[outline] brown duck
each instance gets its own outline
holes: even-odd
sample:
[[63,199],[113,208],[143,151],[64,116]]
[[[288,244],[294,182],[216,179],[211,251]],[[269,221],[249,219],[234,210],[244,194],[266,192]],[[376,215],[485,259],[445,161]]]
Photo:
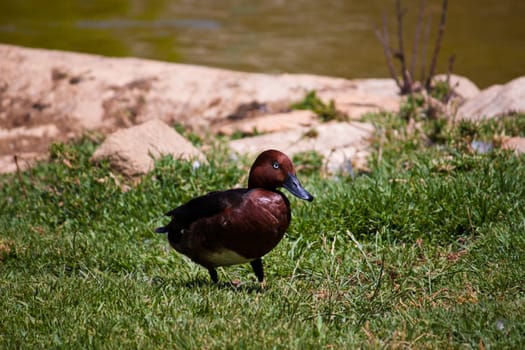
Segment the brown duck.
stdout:
[[259,155],[250,169],[248,184],[248,188],[233,189],[213,192],[193,199],[167,213],[172,219],[167,226],[156,228],[157,233],[166,233],[171,246],[176,250],[207,269],[213,282],[219,282],[215,267],[250,263],[260,283],[264,281],[264,272],[261,258],[275,247],[282,238],[291,221],[290,203],[284,194],[276,188],[283,187],[299,198],[309,201],[313,201],[313,196],[305,190],[297,178],[291,160],[282,152],[275,150],[267,150]]

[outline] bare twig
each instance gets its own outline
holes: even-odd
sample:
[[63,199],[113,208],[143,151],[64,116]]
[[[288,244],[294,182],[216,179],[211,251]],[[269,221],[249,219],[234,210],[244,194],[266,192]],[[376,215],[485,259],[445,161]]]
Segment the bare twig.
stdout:
[[453,93],[454,87],[451,86],[450,79],[451,74],[452,74],[456,56],[454,54],[449,57],[447,74],[446,77],[446,83],[449,88],[449,90],[444,98],[444,102],[448,102],[451,97]]
[[376,29],[375,33],[382,45],[384,50],[384,53],[388,69],[391,76],[400,90],[403,89],[396,74],[392,60],[392,53],[391,48],[389,42],[389,38],[387,24],[386,16],[383,16],[383,28],[382,32],[378,29]]
[[420,72],[420,81],[422,82],[426,81],[426,70],[427,60],[428,50],[427,45],[429,41],[431,24],[432,22],[432,16],[429,14],[427,14],[428,19],[426,25],[424,35],[422,51],[421,69]]
[[431,65],[429,70],[429,74],[424,87],[428,90],[431,88],[431,80],[435,73],[436,64],[440,49],[446,22],[446,16],[448,4],[448,0],[443,0],[442,7],[441,17],[436,42],[433,53]]
[[[377,27],[375,32],[383,47],[387,65],[390,75],[395,81],[402,95],[411,94],[419,92],[423,89],[430,93],[432,87],[433,79],[436,69],[437,61],[441,48],[446,22],[446,14],[448,7],[448,0],[442,0],[441,16],[431,59],[430,66],[427,59],[429,54],[428,45],[430,38],[432,17],[430,11],[427,11],[427,0],[419,0],[419,9],[413,43],[410,62],[408,62],[405,52],[403,29],[403,21],[406,11],[402,6],[401,0],[395,0],[397,24],[397,33],[398,47],[394,49],[390,46],[388,29],[385,16],[383,16],[383,28],[381,32]],[[393,62],[394,58],[399,60],[399,67],[401,71],[398,76]],[[419,63],[420,71],[420,80],[415,78]],[[454,62],[454,58],[449,59],[449,72]]]
[[16,166],[17,172],[17,176],[21,186],[22,191],[24,195],[24,197],[27,197],[27,192],[21,174],[21,172],[18,161],[18,157],[15,153],[14,157],[14,161]]
[[398,31],[398,44],[399,48],[396,54],[396,58],[400,59],[402,77],[403,79],[402,89],[401,94],[411,92],[412,82],[406,66],[406,61],[405,56],[403,36],[403,25],[402,23],[405,12],[401,7],[401,0],[396,0],[396,8]]
[[420,4],[415,33],[413,45],[412,50],[412,56],[410,68],[410,74],[412,78],[415,77],[415,69],[417,65],[417,61],[419,52],[419,45],[421,37],[421,33],[423,21],[426,5],[426,0],[420,0]]

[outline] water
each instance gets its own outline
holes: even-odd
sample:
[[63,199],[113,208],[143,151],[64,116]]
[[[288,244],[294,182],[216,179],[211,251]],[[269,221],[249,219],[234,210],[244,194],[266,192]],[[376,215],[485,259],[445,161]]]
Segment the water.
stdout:
[[[257,0],[253,1],[227,0],[137,0],[45,1],[0,0],[0,42],[28,46],[94,53],[112,56],[135,56],[159,60],[203,65],[255,72],[276,73],[280,72],[309,73],[351,78],[388,77],[382,48],[374,34],[374,29],[381,24],[382,13],[386,14],[391,26],[391,39],[395,39],[395,25],[394,0],[329,0],[325,1],[307,0]],[[525,26],[522,21],[525,16],[525,0],[449,0],[448,19],[438,69],[445,71],[450,54],[456,54],[455,72],[468,77],[481,87],[504,82],[525,74]],[[405,40],[409,57],[418,8],[419,0],[405,0],[402,5],[408,10],[405,20]],[[432,18],[433,29],[437,27],[441,0],[427,0],[428,8],[435,12]]]

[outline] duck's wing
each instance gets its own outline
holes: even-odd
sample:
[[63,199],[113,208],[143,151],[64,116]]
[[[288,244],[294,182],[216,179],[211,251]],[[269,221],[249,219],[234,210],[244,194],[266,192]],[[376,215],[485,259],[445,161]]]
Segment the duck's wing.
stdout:
[[230,208],[241,204],[245,195],[248,191],[248,189],[231,189],[233,190],[211,192],[203,196],[192,199],[186,203],[166,213],[165,215],[169,216],[180,225],[186,226],[199,219],[213,216]]

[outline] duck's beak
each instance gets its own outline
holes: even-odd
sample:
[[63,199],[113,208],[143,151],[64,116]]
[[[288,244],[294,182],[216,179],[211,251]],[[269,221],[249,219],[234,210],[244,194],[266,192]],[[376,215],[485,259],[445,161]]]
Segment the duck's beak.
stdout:
[[309,201],[313,201],[314,197],[303,187],[296,176],[290,173],[289,172],[283,184],[284,189],[285,188],[298,198]]

